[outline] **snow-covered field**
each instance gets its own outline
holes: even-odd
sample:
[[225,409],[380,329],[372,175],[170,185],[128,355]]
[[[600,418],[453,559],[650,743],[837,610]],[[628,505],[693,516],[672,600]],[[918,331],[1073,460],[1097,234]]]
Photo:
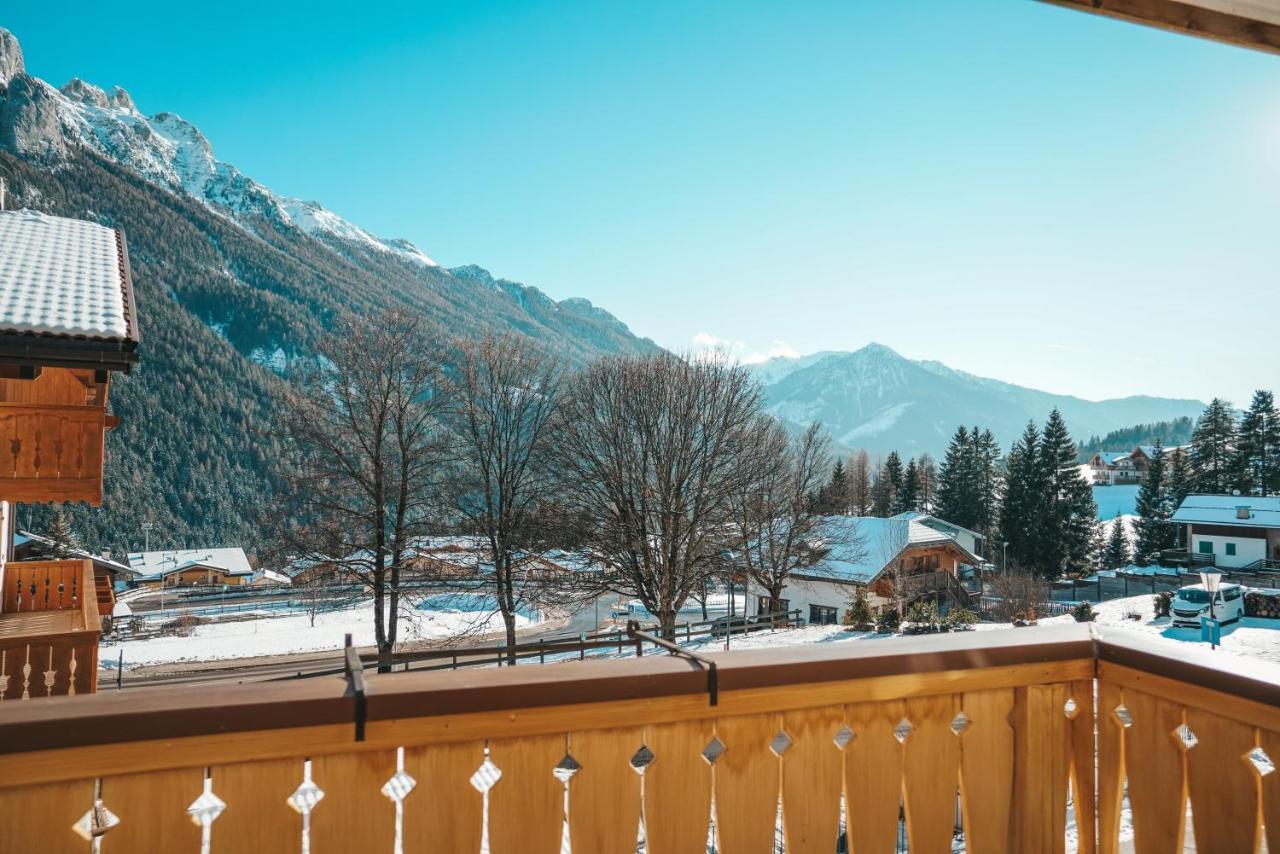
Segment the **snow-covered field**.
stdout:
[[[343,646],[345,634],[351,633],[356,646],[372,646],[375,642],[372,605],[367,600],[345,609],[317,614],[313,627],[309,615],[304,613],[281,616],[265,615],[245,620],[199,625],[186,637],[163,637],[125,641],[102,648],[101,659],[105,665],[113,665],[123,650],[125,667],[173,662],[222,660],[336,650]],[[500,615],[488,611],[482,612],[439,609],[401,613],[397,638],[402,642],[448,638],[462,635],[501,631],[503,624]],[[535,620],[517,615],[517,627],[533,625]]]

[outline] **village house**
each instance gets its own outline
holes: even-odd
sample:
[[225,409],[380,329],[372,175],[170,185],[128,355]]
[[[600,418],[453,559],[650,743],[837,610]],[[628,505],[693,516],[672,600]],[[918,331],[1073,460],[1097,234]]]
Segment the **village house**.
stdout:
[[959,583],[962,567],[979,565],[980,559],[952,536],[913,518],[891,518],[831,516],[823,519],[823,529],[831,544],[828,555],[813,566],[791,573],[779,601],[773,601],[757,581],[747,582],[747,607],[749,616],[798,611],[802,618],[817,624],[838,624],[858,588],[866,588],[870,606],[877,608],[930,595],[967,604],[967,595]]
[[1188,545],[1188,558],[1227,570],[1280,568],[1280,496],[1268,497],[1194,494],[1186,497],[1173,515],[1173,522],[1186,526],[1186,541]]
[[157,589],[162,588],[209,586],[239,586],[252,584],[255,574],[243,549],[237,547],[143,552],[135,552],[128,555],[129,567],[139,574],[135,584],[144,587]]
[[0,410],[0,431],[4,432],[0,477],[0,700],[91,693],[96,690],[98,646],[103,617],[111,615],[115,571],[87,554],[41,560],[15,560],[15,544],[31,557],[38,543],[13,537],[13,504],[82,501],[94,506],[102,504],[105,433],[117,423],[107,411],[112,373],[127,372],[136,361],[139,336],[126,243],[122,232],[94,223],[25,210],[0,212]]
[[[1089,460],[1087,464],[1092,474],[1093,484],[1098,485],[1113,485],[1138,484],[1149,468],[1156,451],[1155,445],[1138,445],[1129,451],[1098,451]],[[1164,448],[1165,461],[1172,461],[1174,456],[1185,454],[1188,446],[1172,446]]]

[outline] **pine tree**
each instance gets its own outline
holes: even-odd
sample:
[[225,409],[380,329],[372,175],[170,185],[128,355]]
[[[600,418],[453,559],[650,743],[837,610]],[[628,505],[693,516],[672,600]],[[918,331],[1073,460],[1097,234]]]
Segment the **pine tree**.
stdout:
[[896,497],[894,508],[895,514],[909,511],[915,511],[919,509],[919,497],[920,487],[918,471],[915,460],[911,459],[907,464],[904,472],[902,489]]
[[1112,522],[1108,539],[1103,554],[1102,564],[1104,569],[1119,569],[1125,567],[1131,562],[1130,555],[1130,547],[1124,521],[1118,513]]
[[79,544],[65,513],[63,506],[59,504],[55,506],[50,517],[46,535],[51,542],[51,549],[54,559],[64,559],[70,556],[75,550],[79,549]]
[[891,515],[896,493],[892,480],[892,475],[886,462],[879,470],[872,485],[871,494],[871,515],[878,517],[885,518]]
[[975,428],[971,433],[973,445],[973,468],[976,514],[972,525],[965,526],[989,536],[996,526],[1002,481],[999,469],[1000,457],[999,445],[992,431],[988,429],[980,432]]
[[999,530],[1001,540],[1007,544],[1006,553],[1010,565],[1030,569],[1035,566],[1040,552],[1042,532],[1039,527],[1048,491],[1039,458],[1041,437],[1035,422],[1029,422],[1022,434],[1012,447],[1007,459],[1006,487],[1000,513]]
[[1280,491],[1280,414],[1276,408],[1273,394],[1269,391],[1260,390],[1254,393],[1250,406],[1240,422],[1236,452],[1237,488],[1244,494],[1259,494],[1264,496]]
[[901,458],[897,451],[891,451],[886,458],[884,466],[885,472],[892,487],[892,495],[891,504],[896,504],[898,495],[902,492],[905,478],[904,469]]
[[1237,481],[1236,426],[1229,404],[1221,399],[1214,398],[1201,416],[1192,437],[1190,452],[1191,485],[1194,491],[1209,494],[1228,494]]
[[1136,523],[1137,537],[1134,558],[1137,563],[1144,566],[1158,561],[1160,551],[1174,547],[1176,539],[1169,497],[1169,485],[1165,467],[1166,458],[1162,443],[1157,439],[1149,466],[1142,479],[1136,503],[1136,512],[1139,518]]
[[970,458],[970,444],[968,429],[961,425],[953,436],[938,472],[935,513],[941,518],[964,527],[972,527],[968,523],[972,521],[971,514],[974,499],[966,476]]
[[1040,461],[1048,489],[1046,514],[1042,517],[1042,553],[1037,563],[1042,575],[1052,580],[1065,573],[1082,570],[1090,563],[1092,527],[1097,517],[1097,508],[1092,496],[1092,487],[1080,471],[1075,443],[1071,438],[1061,413],[1056,408],[1051,411],[1042,435]]
[[[1191,491],[1190,474],[1188,464],[1188,452],[1186,448],[1179,448],[1171,453],[1172,462],[1169,468],[1165,490],[1165,503],[1171,516]],[[1184,526],[1172,522],[1172,547],[1180,548],[1184,545],[1185,533]]]
[[833,467],[831,478],[825,488],[824,492],[821,512],[827,515],[843,515],[848,513],[849,493],[849,484],[842,459],[837,458]]

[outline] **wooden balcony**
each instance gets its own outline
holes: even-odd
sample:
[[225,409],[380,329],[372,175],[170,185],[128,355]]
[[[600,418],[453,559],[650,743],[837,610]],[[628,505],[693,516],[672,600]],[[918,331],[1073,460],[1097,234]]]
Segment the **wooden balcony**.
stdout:
[[771,852],[782,836],[788,852],[833,852],[842,833],[854,852],[893,852],[901,814],[912,853],[951,852],[957,814],[970,852],[1063,852],[1071,795],[1075,844],[1081,852],[1116,852],[1126,783],[1137,852],[1179,852],[1191,802],[1195,843],[1203,851],[1255,852],[1264,823],[1271,850],[1280,850],[1280,776],[1249,759],[1255,748],[1280,759],[1280,667],[1192,650],[1169,650],[1145,638],[1073,625],[715,655],[714,678],[704,664],[662,654],[636,659],[438,673],[384,674],[210,688],[164,688],[0,705],[0,816],[41,818],[0,822],[0,851],[82,852],[95,834],[107,852],[479,852],[558,854],[566,837],[574,852],[636,852],[638,832],[649,854],[704,854],[710,832],[719,852]]
[[87,560],[9,563],[5,567],[3,596],[0,600],[0,702],[62,695],[91,694],[96,688],[99,637],[101,629],[92,561]]

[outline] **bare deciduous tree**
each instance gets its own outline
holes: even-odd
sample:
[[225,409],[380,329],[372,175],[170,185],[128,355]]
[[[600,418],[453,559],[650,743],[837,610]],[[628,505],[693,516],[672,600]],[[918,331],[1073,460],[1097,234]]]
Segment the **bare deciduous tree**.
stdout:
[[735,544],[733,499],[756,474],[742,464],[761,408],[759,389],[744,369],[720,359],[686,360],[667,353],[641,357],[606,357],[593,364],[570,381],[559,421],[560,468],[570,487],[564,494],[587,523],[582,535],[583,549],[606,570],[597,581],[604,588],[637,598],[658,619],[663,632],[671,636],[679,611],[691,595],[722,577],[728,553]]
[[548,458],[553,439],[553,419],[559,403],[562,375],[558,359],[522,338],[508,336],[458,343],[457,378],[451,385],[452,421],[456,438],[456,471],[450,490],[454,509],[463,517],[469,530],[481,539],[493,572],[488,578],[504,622],[509,664],[515,664],[516,616],[523,605],[537,602],[541,581],[526,570],[532,557],[555,532],[548,528],[549,517],[538,510],[552,499],[551,469]]
[[737,484],[740,490],[734,497],[734,528],[737,538],[735,553],[742,568],[753,582],[765,590],[774,612],[791,575],[819,563],[833,549],[832,534],[845,528],[830,525],[828,530],[823,530],[822,519],[809,498],[822,486],[830,466],[829,451],[830,440],[815,422],[800,436],[790,437],[777,421],[767,416],[760,416],[752,427],[752,436],[740,465],[750,478],[741,478]]
[[444,448],[439,418],[443,400],[439,394],[440,363],[426,341],[420,319],[406,311],[394,310],[371,317],[344,317],[320,346],[320,357],[286,393],[286,428],[293,452],[285,494],[295,505],[282,532],[283,549],[298,559],[331,563],[339,574],[359,580],[372,594],[376,643],[382,659],[390,654],[396,642],[401,593],[400,580],[414,539],[429,532],[432,521],[431,506]]

